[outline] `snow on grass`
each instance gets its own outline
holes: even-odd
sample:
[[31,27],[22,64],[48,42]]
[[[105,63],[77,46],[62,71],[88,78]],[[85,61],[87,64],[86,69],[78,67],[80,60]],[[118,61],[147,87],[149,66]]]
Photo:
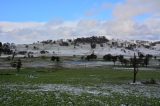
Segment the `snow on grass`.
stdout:
[[[41,105],[46,106],[94,106],[133,106],[131,105],[140,106],[138,105],[147,106],[159,106],[160,104],[159,89],[158,91],[159,86],[155,88],[150,89],[152,90],[148,89],[148,95],[139,94],[135,94],[135,92],[139,93],[140,92],[146,92],[145,87],[140,88],[136,86],[127,85],[110,85],[88,86],[74,86],[63,84],[51,84],[31,85],[17,85],[9,84],[7,85],[0,85],[0,95],[1,93],[0,100],[0,104],[3,106],[8,106],[12,105],[19,106],[25,105],[26,106],[37,106]],[[153,89],[157,92],[157,95],[151,95],[151,93]],[[135,86],[136,90],[133,89]],[[133,90],[132,92],[130,91]]]
[[160,98],[160,85],[148,85],[138,84],[134,85],[130,84],[124,84],[120,85],[114,84],[106,84],[94,86],[75,86],[63,84],[49,84],[31,85],[14,85],[10,84],[12,85],[1,85],[2,88],[8,88],[14,90],[20,90],[24,91],[33,92],[37,91],[40,92],[44,92],[57,91],[62,93],[64,92],[69,93],[75,95],[79,95],[87,93],[87,94],[91,94],[97,96],[110,96],[115,93],[126,95],[126,96],[132,94],[138,96],[142,96],[150,98]]

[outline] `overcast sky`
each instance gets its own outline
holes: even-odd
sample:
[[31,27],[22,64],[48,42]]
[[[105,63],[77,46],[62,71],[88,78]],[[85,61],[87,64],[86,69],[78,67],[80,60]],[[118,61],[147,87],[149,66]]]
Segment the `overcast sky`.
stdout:
[[130,40],[134,39],[147,40],[160,40],[160,0],[0,0],[0,41],[3,42],[26,43],[31,43],[44,40],[51,39],[56,40],[54,39],[59,39],[63,38],[63,39],[80,37],[93,36],[105,36],[108,38],[130,39]]

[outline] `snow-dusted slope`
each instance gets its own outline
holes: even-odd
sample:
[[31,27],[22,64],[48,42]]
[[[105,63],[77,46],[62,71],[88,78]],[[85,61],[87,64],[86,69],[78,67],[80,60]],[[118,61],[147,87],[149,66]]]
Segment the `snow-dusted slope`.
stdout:
[[[148,49],[144,47],[140,46],[133,50],[125,49],[125,47],[120,47],[110,46],[110,44],[104,44],[103,48],[102,46],[101,48],[99,44],[96,44],[96,48],[95,49],[91,49],[90,44],[84,44],[80,43],[78,47],[77,45],[74,49],[74,45],[69,44],[69,46],[61,46],[58,44],[48,44],[37,43],[33,44],[29,44],[27,48],[25,44],[17,45],[16,46],[16,52],[21,51],[33,52],[35,54],[33,54],[34,56],[47,55],[49,56],[54,55],[66,56],[81,55],[88,55],[94,52],[96,55],[101,56],[105,55],[106,54],[118,55],[133,56],[135,52],[137,54],[139,52],[143,53],[144,55],[149,54],[156,56],[160,56],[160,49],[159,45],[154,46],[154,49]],[[47,51],[50,53],[42,54],[39,52],[43,50],[46,51]],[[122,43],[122,41],[120,41],[118,42]],[[36,48],[36,49],[34,48],[35,46]]]

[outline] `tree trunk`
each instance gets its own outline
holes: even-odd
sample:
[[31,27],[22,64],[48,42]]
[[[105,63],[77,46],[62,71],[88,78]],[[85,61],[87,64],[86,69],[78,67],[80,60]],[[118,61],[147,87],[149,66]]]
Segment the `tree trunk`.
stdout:
[[137,70],[134,66],[134,74],[133,83],[137,82],[136,81],[136,77],[138,69]]
[[134,72],[133,84],[134,83],[136,82],[136,72]]

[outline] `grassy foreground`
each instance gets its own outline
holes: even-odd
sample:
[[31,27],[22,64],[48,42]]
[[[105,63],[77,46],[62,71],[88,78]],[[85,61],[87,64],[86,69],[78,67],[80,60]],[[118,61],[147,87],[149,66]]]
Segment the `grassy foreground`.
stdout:
[[[19,73],[14,70],[0,70],[0,106],[40,106],[38,105],[45,106],[160,106],[160,98],[156,98],[153,96],[147,97],[141,94],[129,93],[125,94],[117,92],[111,92],[112,88],[110,89],[101,88],[101,85],[105,84],[116,85],[120,85],[129,83],[127,82],[132,82],[133,72],[124,70],[115,70],[104,68],[89,68],[85,69],[30,69],[22,69]],[[139,71],[137,77],[137,81],[150,80],[148,79],[153,78],[157,81],[160,81],[160,71]],[[48,90],[36,90],[39,86],[44,84],[53,84],[62,85],[65,89],[61,90],[61,88],[57,88],[52,91]],[[70,89],[75,89],[72,87],[68,87],[66,91],[66,85],[70,85],[76,87],[76,89],[81,87],[81,89],[86,89],[87,92],[77,93],[70,92]],[[92,93],[92,91],[100,91],[100,93],[95,93],[97,92]],[[153,84],[148,86],[154,86]],[[106,94],[106,92],[109,93],[110,94]],[[27,87],[24,85],[28,85]],[[90,87],[88,91],[88,87]],[[130,86],[133,87],[135,86]]]
[[[82,69],[23,69],[19,72],[16,72],[16,70],[0,70],[0,83],[14,83],[19,84],[23,83],[28,84],[26,83],[32,84],[45,83],[64,84],[68,84],[79,85],[77,84],[84,85],[94,85],[104,83],[114,83],[118,84],[121,83],[132,82],[133,77],[133,73],[132,70],[116,70],[104,68],[89,68],[85,69],[81,68]],[[139,71],[139,72],[137,75],[137,81],[148,80],[152,78],[153,78],[156,80],[160,80],[160,71]]]

